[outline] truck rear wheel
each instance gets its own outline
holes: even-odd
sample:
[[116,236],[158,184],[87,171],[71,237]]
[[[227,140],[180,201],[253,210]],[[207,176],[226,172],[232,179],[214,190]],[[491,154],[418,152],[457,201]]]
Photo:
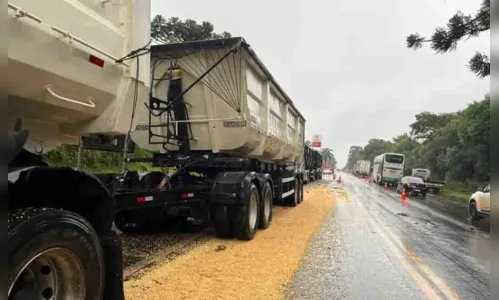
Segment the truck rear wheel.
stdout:
[[299,198],[299,203],[302,203],[304,198],[304,194],[302,193],[304,193],[303,188],[304,190],[303,183],[303,182],[299,180],[298,183],[299,183],[299,187],[298,189],[299,193],[298,200]]
[[234,230],[236,235],[238,239],[245,240],[252,240],[257,230],[258,223],[259,217],[259,206],[260,200],[259,193],[257,187],[253,184],[251,184],[249,196],[248,203],[243,205],[235,205],[231,207],[231,219]]
[[9,212],[8,237],[9,264],[8,271],[8,299],[62,299],[101,299],[103,294],[104,266],[103,251],[97,234],[93,228],[83,217],[68,211],[52,209],[43,209],[27,208]]
[[262,197],[259,224],[259,228],[261,229],[265,229],[269,227],[272,219],[272,197],[273,199],[272,190],[269,182],[266,182],[262,193]]
[[230,238],[234,237],[234,232],[230,220],[230,216],[229,207],[226,205],[214,205],[211,210],[211,218],[215,231],[216,236],[223,238]]
[[288,196],[287,202],[289,206],[294,207],[296,207],[299,202],[299,181],[296,177],[295,179],[294,192],[292,195]]

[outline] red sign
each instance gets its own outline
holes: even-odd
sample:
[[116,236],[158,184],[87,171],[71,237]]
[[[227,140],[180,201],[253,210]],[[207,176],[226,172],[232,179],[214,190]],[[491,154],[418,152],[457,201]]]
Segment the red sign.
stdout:
[[319,148],[321,148],[322,140],[322,136],[320,135],[313,135],[312,138],[312,147]]

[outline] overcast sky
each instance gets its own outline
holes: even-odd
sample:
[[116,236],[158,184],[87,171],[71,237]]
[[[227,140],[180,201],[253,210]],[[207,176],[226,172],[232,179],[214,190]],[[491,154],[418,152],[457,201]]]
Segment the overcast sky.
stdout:
[[364,146],[370,138],[389,139],[409,131],[409,124],[415,120],[414,115],[421,111],[448,112],[463,109],[470,102],[481,99],[489,90],[489,79],[479,79],[465,67],[475,51],[490,52],[490,35],[486,33],[477,38],[461,42],[455,52],[442,55],[434,54],[428,46],[416,51],[406,48],[405,39],[410,33],[431,34],[436,27],[445,25],[450,17],[458,10],[474,14],[483,0],[365,0],[361,1],[345,0],[258,0],[246,1],[224,0],[192,0],[174,1],[152,0],[152,16],[160,14],[168,18],[172,16],[210,22],[214,24],[216,32],[228,31],[234,36],[243,36],[290,97],[306,119],[306,138],[311,139],[311,134],[322,134],[324,147],[332,148],[341,168],[346,162],[349,148],[353,145]]

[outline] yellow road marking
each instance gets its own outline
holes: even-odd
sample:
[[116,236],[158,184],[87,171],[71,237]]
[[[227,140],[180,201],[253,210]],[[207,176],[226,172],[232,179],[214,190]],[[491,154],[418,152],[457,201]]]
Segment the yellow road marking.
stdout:
[[456,300],[460,299],[457,293],[453,290],[424,263],[422,258],[418,256],[416,252],[409,246],[403,243],[398,236],[393,233],[387,228],[385,228],[385,232],[390,236],[392,241],[404,252],[406,256],[409,256],[412,260],[419,268],[423,272],[424,272],[431,282],[435,284],[444,295],[450,300]]
[[425,279],[410,263],[407,259],[398,248],[388,237],[379,226],[372,221],[366,218],[367,222],[369,222],[375,229],[384,240],[386,244],[395,255],[402,265],[426,295],[430,299],[434,300],[441,299],[433,288]]
[[[376,224],[376,222],[368,218],[366,219],[376,230],[385,241],[387,245],[396,256],[411,276],[430,299],[441,299],[435,291],[428,281],[432,282],[446,297],[447,299],[454,300],[461,299],[455,291],[454,291],[439,277],[428,267],[424,263],[421,257],[418,256],[412,248],[406,245],[393,233],[386,227],[382,228]],[[418,267],[419,272],[409,263],[406,257],[409,257],[412,262]],[[427,280],[419,273],[423,272],[428,278]]]

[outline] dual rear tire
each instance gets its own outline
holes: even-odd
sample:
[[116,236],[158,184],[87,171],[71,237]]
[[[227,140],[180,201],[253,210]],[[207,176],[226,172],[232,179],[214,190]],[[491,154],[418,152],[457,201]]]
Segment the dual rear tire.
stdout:
[[218,204],[213,206],[211,212],[211,219],[217,236],[223,238],[231,238],[235,236],[241,240],[252,240],[258,229],[265,229],[269,227],[272,219],[272,202],[273,196],[271,187],[269,182],[266,182],[261,194],[262,196],[260,200],[260,194],[255,184],[251,184],[250,189],[249,196],[246,203],[237,205],[226,205]]
[[299,204],[303,202],[303,185],[301,181],[297,178],[295,178],[294,191],[294,193],[288,197],[287,202],[288,206],[295,207]]

